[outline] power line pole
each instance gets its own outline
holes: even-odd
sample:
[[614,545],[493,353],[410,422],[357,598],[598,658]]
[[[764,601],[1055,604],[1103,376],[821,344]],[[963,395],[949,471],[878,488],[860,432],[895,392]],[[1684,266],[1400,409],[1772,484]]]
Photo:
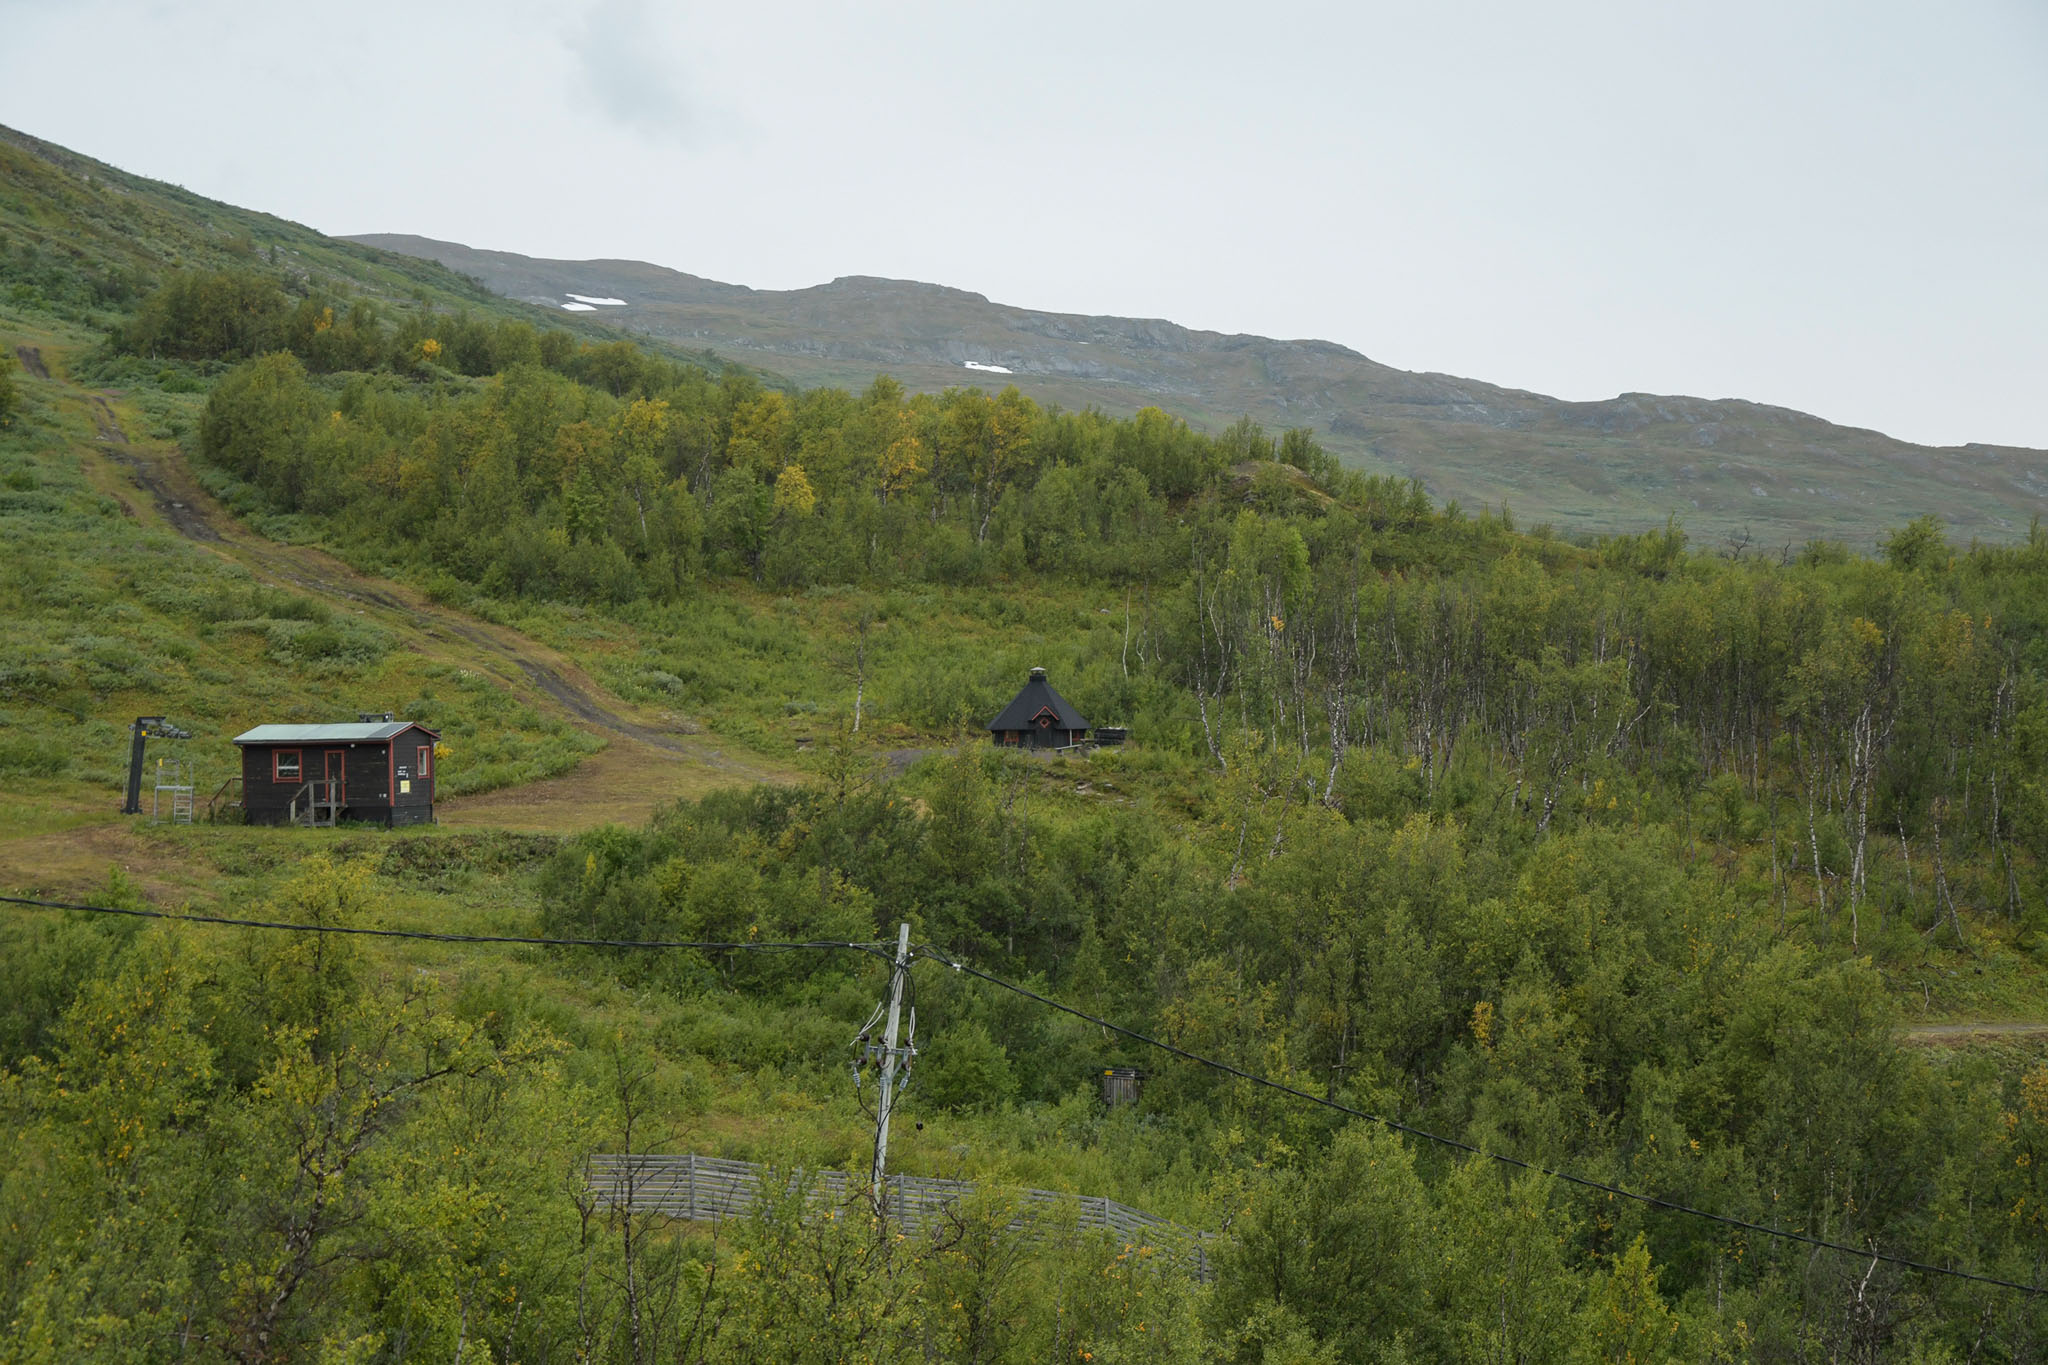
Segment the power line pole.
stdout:
[[893,970],[884,1046],[882,1051],[880,1088],[877,1099],[877,1124],[872,1174],[872,1196],[878,1216],[886,1216],[886,1157],[890,1116],[893,1106],[898,1053],[898,1037],[903,991],[909,968],[909,943],[910,927],[907,922],[899,925],[899,941]]

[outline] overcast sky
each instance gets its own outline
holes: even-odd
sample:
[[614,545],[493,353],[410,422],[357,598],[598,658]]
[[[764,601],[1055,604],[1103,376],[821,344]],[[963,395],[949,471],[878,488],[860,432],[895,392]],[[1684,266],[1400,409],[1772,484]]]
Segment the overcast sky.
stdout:
[[946,283],[1036,309],[1170,318],[1193,327],[1340,341],[1384,362],[1587,399],[1640,390],[1757,399],[1931,443],[1986,441],[2048,447],[2048,5],[2044,0],[1638,3],[1063,4],[663,4],[635,0],[317,5],[0,0],[0,121],[142,174],[334,233],[404,231],[540,256],[639,258],[733,283],[786,289],[862,273]]

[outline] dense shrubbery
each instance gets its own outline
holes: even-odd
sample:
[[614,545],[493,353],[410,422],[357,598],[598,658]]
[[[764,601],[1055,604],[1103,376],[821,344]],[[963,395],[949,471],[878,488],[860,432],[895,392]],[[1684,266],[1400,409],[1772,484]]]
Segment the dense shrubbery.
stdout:
[[[1764,807],[1733,789],[1681,810],[1624,779],[1553,815],[1547,828],[1500,799],[1501,771],[1473,756],[1456,759],[1431,796],[1413,771],[1355,749],[1338,774],[1349,816],[1262,798],[1247,775],[1223,778],[1191,826],[1153,806],[1047,800],[1041,765],[982,749],[942,760],[906,786],[733,794],[676,810],[638,837],[615,832],[571,842],[542,881],[552,931],[642,937],[868,933],[907,915],[922,939],[1199,1053],[1474,1144],[1704,1208],[1861,1246],[1925,1249],[2024,1282],[2042,1273],[2044,1197],[2033,1163],[2048,1127],[2048,1069],[2000,1081],[1992,1064],[1943,1064],[1895,1042],[1899,1013],[1872,964],[1820,946],[1828,926],[1806,905],[1788,928],[1759,831]],[[1146,1166],[1206,1173],[1210,1220],[1234,1216],[1237,1239],[1208,1312],[1212,1345],[1230,1359],[1361,1359],[1392,1350],[1434,1360],[1602,1358],[1620,1340],[1641,1359],[1795,1359],[1802,1350],[1887,1351],[1975,1335],[1980,1313],[2013,1359],[2048,1341],[2048,1318],[2030,1301],[1839,1258],[1525,1176],[1509,1180],[1487,1162],[1338,1126],[1334,1116],[1156,1055],[934,967],[917,984],[929,1108],[1056,1103],[1104,1064],[1148,1067]],[[629,983],[691,994],[709,979],[710,963],[652,966],[630,955],[617,964]],[[749,996],[785,990],[801,967],[741,963],[727,979]]]
[[290,352],[313,374],[382,371],[418,377],[441,373],[481,378],[529,363],[559,370],[615,396],[671,379],[676,369],[624,341],[586,346],[561,329],[540,330],[522,319],[448,315],[392,306],[364,296],[331,293],[298,281],[290,290],[273,273],[251,266],[212,271],[174,271],[106,341],[110,354],[201,362],[237,362],[274,352]]
[[[1213,442],[1154,409],[1128,421],[1043,411],[1014,390],[908,398],[886,378],[858,397],[826,390],[791,398],[735,372],[716,380],[700,370],[653,363],[623,343],[513,360],[478,324],[444,318],[436,330],[477,334],[473,345],[398,336],[383,373],[321,383],[302,344],[233,371],[214,391],[201,432],[201,453],[264,490],[280,507],[333,517],[337,527],[497,595],[600,602],[676,598],[704,575],[741,575],[781,588],[856,581],[986,582],[1000,576],[1057,571],[1125,584],[1176,576],[1188,560],[1187,506],[1223,498],[1275,516],[1315,516],[1334,505],[1362,525],[1390,533],[1426,523],[1430,509],[1415,485],[1349,475],[1299,431],[1276,443],[1245,423]],[[492,376],[480,388],[449,384],[447,364]]]
[[[211,391],[197,445],[251,497],[417,574],[441,600],[576,604],[584,625],[638,637],[602,663],[630,696],[667,707],[748,688],[825,738],[813,787],[739,789],[569,841],[517,889],[551,933],[646,940],[873,939],[908,917],[924,941],[1198,1053],[1472,1144],[1744,1219],[2037,1284],[2048,1270],[2048,1067],[1901,1048],[1895,974],[1936,1009],[1977,999],[1969,952],[2038,970],[2048,825],[2048,537],[1956,552],[1930,519],[1899,529],[1873,560],[1821,543],[1780,561],[1699,556],[1676,527],[1575,546],[1339,469],[1306,435],[1044,411],[1014,392],[795,394],[506,324],[277,300],[220,278],[179,283],[144,309],[125,344],[235,363]],[[927,962],[917,973],[922,1114],[975,1138],[978,1170],[1026,1170],[1053,1151],[1171,1215],[1227,1229],[1210,1289],[1135,1246],[1028,1251],[982,1206],[930,1246],[780,1205],[714,1244],[578,1205],[580,1156],[665,1142],[649,1125],[750,1087],[787,1132],[823,1129],[874,980],[832,958],[636,953],[557,964],[658,1040],[662,1059],[544,992],[494,989],[474,971],[455,992],[310,936],[209,955],[182,939],[45,923],[0,952],[0,984],[21,1006],[0,1031],[0,1110],[17,1140],[0,1162],[0,1294],[15,1356],[381,1357],[1301,1361],[2035,1359],[2048,1344],[2048,1309],[2035,1299],[1802,1248],[1397,1139],[1139,1046]],[[845,679],[880,680],[893,723],[939,733],[983,717],[1041,660],[1086,710],[1135,722],[1141,747],[1066,766],[970,746],[883,782],[840,722]],[[298,661],[382,647],[308,605],[243,586],[205,618]],[[359,875],[315,866],[266,912],[329,920],[379,913]],[[1103,1065],[1153,1069],[1140,1113],[1101,1114],[1086,1092]],[[63,667],[118,675],[122,642],[73,633]],[[848,1165],[847,1143],[813,1133],[782,1154]],[[76,590],[28,565],[12,588],[23,602]],[[0,763],[34,773],[48,752],[12,743]],[[806,637],[829,614],[859,642]],[[761,591],[805,588],[802,617]]]
[[[389,972],[353,940],[298,934],[231,946],[119,922],[45,921],[1,925],[0,982],[13,1006],[0,1023],[0,1112],[11,1138],[0,1152],[0,1332],[9,1360],[358,1358],[665,1360],[1069,1359],[1119,1348],[1159,1360],[1200,1358],[1199,1292],[1182,1268],[1070,1227],[1053,1245],[1027,1253],[1004,1230],[1013,1210],[998,1193],[971,1201],[932,1239],[881,1235],[858,1200],[825,1219],[797,1198],[776,1198],[711,1239],[600,1211],[581,1181],[589,1151],[638,1149],[678,1107],[702,1101],[701,1082],[655,1085],[660,1059],[640,1045],[597,1033],[556,1002],[493,989],[483,977],[454,990],[426,971]],[[817,1031],[805,1000],[844,993],[850,969],[806,959],[747,983],[785,1011],[751,1034],[720,1018],[686,1039],[699,1059],[755,1066],[791,1045],[790,1012]],[[386,909],[365,869],[311,859],[260,912],[331,928],[375,922]],[[828,897],[809,901],[821,933],[834,919]],[[140,903],[118,877],[101,901]],[[781,1157],[815,1163],[816,1146],[798,1141]]]
[[[665,633],[682,640],[702,588],[728,577],[783,587],[985,584],[995,594],[1103,593],[1126,610],[1113,687],[1154,737],[1190,734],[1219,767],[1237,744],[1264,800],[1342,802],[1338,782],[1347,750],[1377,746],[1409,762],[1429,795],[1473,746],[1504,773],[1501,798],[1548,830],[1559,811],[1599,802],[1691,802],[1711,788],[1765,801],[1779,897],[1804,876],[1827,929],[1859,944],[1879,848],[1925,842],[1935,909],[1954,905],[1945,852],[1964,837],[1994,862],[2000,887],[1978,889],[2018,924],[2048,844],[2048,800],[2031,776],[2048,756],[2048,536],[1955,554],[1931,518],[1898,530],[1876,562],[1818,543],[1784,563],[1691,554],[1678,528],[1580,546],[1515,533],[1507,516],[1432,509],[1417,487],[1343,471],[1301,431],[1274,441],[1246,422],[1210,439],[1153,410],[1128,420],[1042,410],[1014,390],[908,397],[885,377],[860,396],[826,389],[792,398],[747,379],[649,363],[605,346],[557,356],[559,371],[525,360],[474,384],[427,368],[317,381],[293,353],[275,352],[235,368],[213,390],[199,434],[201,453],[288,508],[460,592],[681,612]],[[904,681],[905,716],[937,729],[997,700],[983,679],[968,696],[929,667]],[[624,685],[685,694],[692,667],[688,645],[645,663]],[[493,365],[500,355],[481,332],[457,349]],[[408,322],[464,335],[460,318]]]

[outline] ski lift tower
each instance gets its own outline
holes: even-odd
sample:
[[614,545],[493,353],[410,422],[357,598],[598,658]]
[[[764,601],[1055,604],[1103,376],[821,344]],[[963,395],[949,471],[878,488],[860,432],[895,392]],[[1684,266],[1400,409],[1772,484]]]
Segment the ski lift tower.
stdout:
[[[164,802],[168,798],[171,823],[192,823],[194,790],[191,760],[177,755],[168,761],[159,756],[152,796],[151,821],[158,824],[164,817]],[[146,740],[150,738],[189,740],[192,736],[190,732],[172,724],[163,716],[140,716],[131,726],[131,758],[123,814],[140,814]]]

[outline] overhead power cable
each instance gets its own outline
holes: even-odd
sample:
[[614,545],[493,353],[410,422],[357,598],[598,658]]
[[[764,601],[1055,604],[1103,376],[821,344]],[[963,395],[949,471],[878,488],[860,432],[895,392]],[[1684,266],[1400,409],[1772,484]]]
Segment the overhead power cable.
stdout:
[[0,896],[0,903],[128,917],[257,929],[441,942],[557,947],[589,947],[631,950],[693,950],[707,952],[791,952],[809,950],[838,950],[863,952],[893,962],[891,945],[875,942],[819,940],[794,942],[649,940],[469,934],[419,930],[265,920],[137,908],[103,906],[15,896]]
[[[1504,1154],[1350,1106],[1191,1051],[1071,1006],[952,958],[928,946],[918,946],[913,953],[1017,995],[1200,1066],[1422,1140],[1643,1205],[1765,1236],[1930,1274],[2038,1295],[2043,1287],[1838,1242],[1706,1210]],[[468,934],[266,920],[79,903],[0,895],[0,903],[137,918],[269,930],[458,943],[720,952],[858,951],[894,964],[891,944],[834,940],[762,942],[651,940]]]
[[2042,1293],[2042,1287],[1838,1242],[1706,1210],[1482,1148],[1476,1145],[1356,1108],[1188,1050],[1102,1018],[924,947],[917,953],[1014,994],[1206,1068],[1426,1141],[1640,1204],[1758,1234],[1935,1275],[2016,1290],[2031,1295]]

